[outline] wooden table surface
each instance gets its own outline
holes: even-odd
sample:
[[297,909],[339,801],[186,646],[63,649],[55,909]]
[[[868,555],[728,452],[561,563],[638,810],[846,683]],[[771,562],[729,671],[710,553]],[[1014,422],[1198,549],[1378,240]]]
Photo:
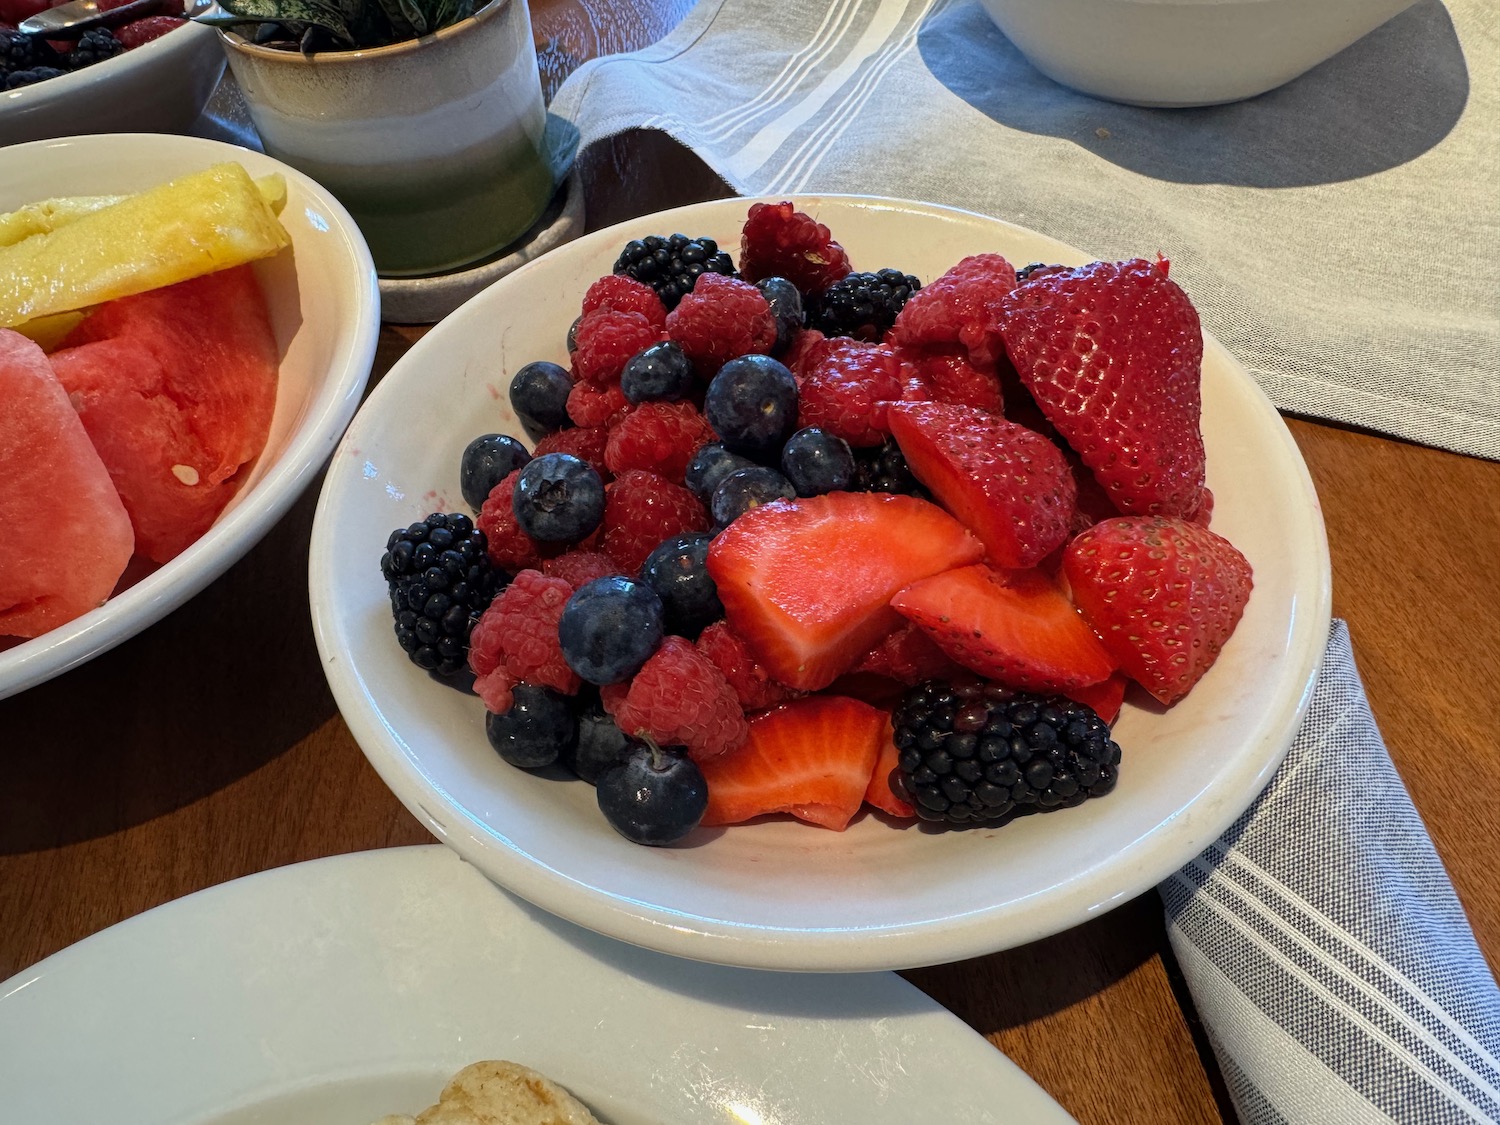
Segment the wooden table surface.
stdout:
[[[314,647],[303,575],[317,485],[257,547],[204,593],[136,638],[60,678],[0,703],[0,980],[116,922],[190,892],[268,868],[343,852],[432,841],[369,767],[332,703]],[[1493,863],[1494,810],[1500,807],[1500,644],[1500,466],[1318,422],[1287,419],[1322,500],[1333,560],[1335,614],[1347,620],[1376,719],[1450,873],[1492,967],[1500,947],[1500,867]],[[1158,898],[1149,893],[1083,926],[1021,948],[903,974],[1001,1049],[1085,1125],[1235,1120],[1167,941]],[[669,205],[726,194],[716,177],[671,143],[649,134],[606,146],[585,162],[591,228]],[[553,85],[583,58],[652,41],[680,20],[692,0],[532,0],[545,78]],[[377,380],[423,331],[387,328],[381,335]]]

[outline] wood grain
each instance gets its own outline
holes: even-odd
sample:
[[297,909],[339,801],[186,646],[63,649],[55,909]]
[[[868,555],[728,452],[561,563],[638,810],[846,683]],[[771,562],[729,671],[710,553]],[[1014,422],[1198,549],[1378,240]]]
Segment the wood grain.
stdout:
[[[314,650],[304,575],[316,484],[259,546],[196,599],[141,635],[69,674],[0,704],[0,980],[19,972],[54,951],[155,905],[238,876],[324,855],[431,840],[370,769],[333,705]],[[1333,560],[1335,613],[1348,620],[1374,712],[1493,966],[1500,943],[1500,871],[1492,864],[1493,810],[1500,806],[1500,753],[1493,731],[1500,704],[1500,464],[1456,456],[1331,425],[1295,419],[1288,422],[1321,496]],[[1151,893],[1061,935],[987,957],[903,974],[1010,1056],[1084,1125],[1221,1122],[1233,1119],[1210,1052],[1174,965],[1157,897]],[[660,134],[628,134],[585,155],[591,229],[658,208],[727,194],[713,173]],[[553,82],[586,57],[658,39],[692,6],[690,0],[533,0],[533,23]],[[424,330],[386,328],[381,337],[376,381]]]

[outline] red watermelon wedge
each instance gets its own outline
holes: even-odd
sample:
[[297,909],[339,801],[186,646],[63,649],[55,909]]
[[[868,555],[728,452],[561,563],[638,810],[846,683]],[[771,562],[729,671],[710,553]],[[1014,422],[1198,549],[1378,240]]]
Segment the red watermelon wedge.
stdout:
[[50,358],[117,488],[134,527],[137,551],[158,564],[168,562],[208,530],[238,489],[247,467],[264,448],[275,407],[278,354],[264,297],[248,265],[103,304],[69,336]]
[[0,527],[7,529],[6,547],[0,554],[0,634],[32,638],[68,622],[104,602],[132,557],[132,527],[107,471],[41,348],[18,333],[0,329],[0,484]]

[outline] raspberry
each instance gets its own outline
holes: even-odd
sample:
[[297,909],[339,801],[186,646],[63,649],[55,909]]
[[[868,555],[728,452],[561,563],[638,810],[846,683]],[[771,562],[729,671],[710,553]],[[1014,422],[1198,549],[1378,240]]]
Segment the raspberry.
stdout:
[[674,482],[682,482],[688,464],[701,446],[718,439],[710,425],[690,402],[648,402],[639,406],[610,428],[605,454],[606,465],[611,473],[618,475],[632,469],[648,469]]
[[[582,682],[563,658],[558,635],[558,622],[574,587],[564,578],[548,576],[535,569],[520,570],[507,588],[494,600],[476,624],[470,639],[470,667],[476,676],[475,690],[483,697],[493,695],[503,703],[503,693],[517,682],[548,687],[567,695],[576,694]],[[488,678],[501,671],[492,685]],[[496,713],[510,710],[508,705]]]
[[773,679],[757,661],[742,638],[735,634],[726,622],[721,621],[708,626],[700,635],[696,643],[698,651],[713,663],[723,674],[735,692],[742,708],[747,713],[762,710],[792,698],[796,693]]
[[884,638],[862,658],[852,672],[880,675],[910,686],[929,679],[950,678],[963,671],[960,665],[946,655],[920,627],[907,622]]
[[187,23],[187,19],[171,16],[158,15],[135,20],[115,30],[116,37],[127,51],[159,37]]
[[578,323],[575,335],[576,346],[571,357],[575,379],[600,386],[618,382],[626,362],[641,350],[664,339],[663,330],[639,312],[623,311],[602,307],[583,316]]
[[494,487],[482,506],[475,523],[486,535],[489,558],[493,564],[510,573],[539,566],[542,556],[560,554],[562,544],[541,544],[530,538],[520,527],[515,517],[512,502],[512,495],[521,470],[516,469]]
[[619,419],[631,406],[617,382],[605,385],[597,385],[579,380],[568,394],[567,411],[576,426],[588,428],[605,427]]
[[798,427],[816,426],[842,438],[855,448],[880,445],[889,432],[885,403],[901,399],[903,390],[903,368],[895,353],[884,347],[838,338],[837,342],[809,372],[799,388]]
[[615,311],[640,313],[653,325],[659,328],[665,325],[667,309],[651,286],[628,276],[611,274],[600,278],[589,287],[582,302],[582,312],[585,316],[601,308]]
[[533,451],[533,456],[538,457],[548,453],[569,453],[591,464],[607,483],[610,474],[605,463],[605,450],[609,432],[604,425],[592,427],[575,426],[547,435],[538,441]]
[[[914,352],[904,349],[897,349],[909,369],[917,372],[926,391],[925,399],[951,405],[971,406],[997,415],[1002,413],[1004,401],[1000,383],[993,371],[976,367],[964,353],[955,351],[932,351]],[[919,396],[906,392],[902,398],[912,400]]]
[[993,370],[1006,349],[999,333],[1002,300],[1016,287],[1014,268],[999,254],[986,253],[964,258],[935,281],[911,296],[899,313],[887,341],[906,347],[951,348],[955,344],[965,349],[974,367]]
[[701,276],[694,287],[668,316],[666,324],[668,336],[679,345],[692,362],[700,378],[707,380],[729,359],[750,353],[769,354],[776,341],[776,322],[766,298],[754,285],[710,272]]
[[664,746],[680,744],[695,761],[736,749],[747,737],[749,728],[735,691],[721,671],[685,638],[668,635],[629,683],[605,686],[600,696],[621,730],[632,737],[644,732]]
[[629,575],[635,575],[651,551],[671,535],[709,530],[708,514],[690,490],[648,470],[633,469],[621,474],[607,488],[604,521],[604,551]]
[[597,578],[622,575],[621,569],[607,555],[597,551],[573,549],[542,563],[542,572],[547,575],[560,578],[568,582],[574,590]]
[[750,208],[742,231],[740,265],[742,277],[751,282],[772,276],[786,277],[806,296],[820,293],[851,272],[849,259],[842,247],[832,239],[828,228],[784,201],[776,204],[756,203]]
[[783,363],[791,370],[800,382],[823,355],[826,338],[822,332],[815,329],[801,329],[795,333],[785,353],[781,358]]

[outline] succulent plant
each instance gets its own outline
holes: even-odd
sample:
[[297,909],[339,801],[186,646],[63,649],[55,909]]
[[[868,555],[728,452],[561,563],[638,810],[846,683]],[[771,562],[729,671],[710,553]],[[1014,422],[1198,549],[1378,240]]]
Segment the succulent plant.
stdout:
[[383,46],[417,38],[469,18],[483,2],[474,0],[219,0],[217,13],[195,17],[202,23],[241,28],[255,24],[254,30],[241,33],[262,45],[291,47],[307,53],[323,50],[350,50]]

